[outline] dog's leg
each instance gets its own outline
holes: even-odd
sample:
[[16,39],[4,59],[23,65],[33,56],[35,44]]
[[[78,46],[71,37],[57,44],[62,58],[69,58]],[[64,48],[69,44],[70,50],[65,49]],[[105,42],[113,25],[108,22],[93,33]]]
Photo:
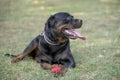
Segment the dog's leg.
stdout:
[[62,66],[60,67],[64,66],[60,64],[51,64],[44,62],[45,63],[41,63],[41,67],[48,70],[53,68],[57,66]]
[[69,69],[64,66],[62,66],[62,68],[59,73],[56,73],[58,74],[54,76],[57,77],[57,75],[60,76],[58,75],[63,76],[65,75],[65,74],[68,70]]
[[47,70],[52,68],[54,66],[48,63],[41,63],[41,67],[44,69],[48,69]]
[[26,56],[32,52],[33,50],[38,49],[38,45],[36,41],[35,42],[35,38],[29,45],[23,52],[23,53],[19,55],[15,58],[14,58],[10,61],[13,63],[17,62],[21,60]]

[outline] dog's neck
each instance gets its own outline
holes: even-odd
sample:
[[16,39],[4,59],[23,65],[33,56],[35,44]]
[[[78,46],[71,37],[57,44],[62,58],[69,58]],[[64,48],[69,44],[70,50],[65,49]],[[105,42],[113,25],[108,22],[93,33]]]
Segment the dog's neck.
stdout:
[[51,45],[60,45],[60,43],[58,42],[52,41],[46,34],[44,30],[41,34],[44,38],[47,43]]

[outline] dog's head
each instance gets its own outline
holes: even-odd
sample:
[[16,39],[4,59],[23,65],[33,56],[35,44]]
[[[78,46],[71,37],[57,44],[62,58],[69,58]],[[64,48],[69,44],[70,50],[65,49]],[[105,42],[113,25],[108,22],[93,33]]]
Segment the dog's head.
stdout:
[[69,39],[74,39],[79,38],[84,40],[86,38],[82,36],[77,32],[74,30],[81,27],[83,22],[81,19],[74,19],[74,17],[68,13],[64,12],[60,12],[55,14],[51,16],[50,16],[45,25],[45,32],[48,37],[53,41],[65,42],[66,41]]

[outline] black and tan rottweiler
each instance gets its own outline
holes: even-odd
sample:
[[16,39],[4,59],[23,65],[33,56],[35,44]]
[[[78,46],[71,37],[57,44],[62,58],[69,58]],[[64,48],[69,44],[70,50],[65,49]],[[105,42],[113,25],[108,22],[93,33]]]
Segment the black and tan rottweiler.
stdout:
[[24,53],[20,54],[16,57],[11,60],[12,64],[13,63],[17,62],[21,60],[26,56],[28,55],[32,57],[39,63],[40,63],[41,67],[43,67],[45,69],[50,69],[56,65],[61,65],[62,67],[61,72],[60,70],[60,75],[64,75],[68,68],[74,68],[75,66],[75,62],[73,57],[71,53],[70,47],[70,43],[69,39],[75,39],[79,38],[80,39],[85,40],[85,37],[81,36],[78,32],[75,31],[75,29],[80,28],[82,25],[82,20],[80,19],[74,19],[74,17],[68,13],[64,12],[60,12],[50,16],[45,25],[44,31],[31,41],[31,42],[23,52]]

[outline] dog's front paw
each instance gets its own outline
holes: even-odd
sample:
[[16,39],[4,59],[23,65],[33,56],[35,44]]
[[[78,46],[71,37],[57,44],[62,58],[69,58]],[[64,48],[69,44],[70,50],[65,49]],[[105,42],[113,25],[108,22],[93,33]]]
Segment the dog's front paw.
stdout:
[[63,76],[64,76],[68,69],[63,66],[59,65],[54,67],[51,69],[51,71],[54,75],[54,77]]
[[11,63],[15,63],[21,60],[19,59],[21,58],[15,58],[11,60]]
[[22,54],[20,55],[18,55],[15,59],[14,57],[11,61],[11,63],[15,63],[21,60],[26,56]]

